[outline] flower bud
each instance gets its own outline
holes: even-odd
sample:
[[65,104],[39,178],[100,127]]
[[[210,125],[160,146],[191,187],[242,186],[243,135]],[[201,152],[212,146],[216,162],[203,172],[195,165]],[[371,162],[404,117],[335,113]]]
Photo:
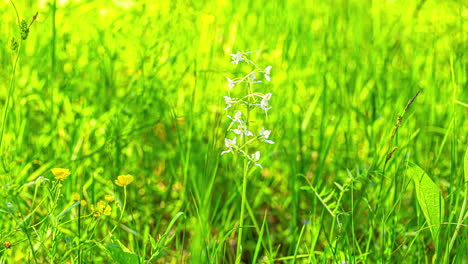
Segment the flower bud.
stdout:
[[12,243],[11,242],[7,240],[8,241],[5,241],[3,245],[4,245],[5,248],[11,248],[12,247]]

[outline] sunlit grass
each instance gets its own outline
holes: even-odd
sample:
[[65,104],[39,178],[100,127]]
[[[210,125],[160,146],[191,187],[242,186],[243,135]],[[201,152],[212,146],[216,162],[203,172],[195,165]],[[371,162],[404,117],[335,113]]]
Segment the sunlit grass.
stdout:
[[[0,263],[233,263],[237,260],[247,263],[467,263],[468,241],[466,201],[468,166],[465,156],[468,132],[467,31],[468,7],[459,1],[283,1],[28,1],[3,1],[0,5],[1,118],[0,159]],[[246,160],[225,139],[241,138],[230,126],[236,112],[225,104],[241,97],[229,93],[228,77],[232,80],[253,70],[243,61],[232,65],[230,54],[256,50],[246,55],[264,71],[271,64],[271,80],[255,92],[273,108],[251,125],[253,134],[266,133],[275,144],[245,150]],[[423,171],[426,185],[416,182],[415,165]],[[439,203],[423,204],[430,199],[423,194],[438,198]],[[443,215],[432,214],[436,204]]]

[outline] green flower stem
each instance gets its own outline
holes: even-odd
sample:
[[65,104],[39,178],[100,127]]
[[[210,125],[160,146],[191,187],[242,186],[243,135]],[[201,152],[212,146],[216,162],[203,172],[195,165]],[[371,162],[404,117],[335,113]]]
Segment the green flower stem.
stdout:
[[[241,206],[241,210],[239,220],[239,227],[236,254],[236,259],[235,263],[238,264],[241,262],[242,256],[242,248],[243,230],[245,210],[247,197],[246,198],[247,180],[249,163],[247,159],[244,159],[243,174],[242,187]],[[250,101],[247,107],[247,111],[246,128],[248,131],[249,127],[250,107]],[[252,92],[252,82],[249,82],[249,91]],[[245,137],[242,137],[243,145],[244,146],[246,145],[246,141]],[[243,151],[241,152],[248,158],[250,157]]]
[[236,264],[239,264],[241,260],[242,254],[242,248],[243,228],[244,222],[245,206],[247,198],[246,197],[247,180],[248,170],[248,162],[245,158],[244,161],[243,177],[242,186],[241,208],[241,209],[239,221],[239,227],[237,244],[236,257]]
[[123,205],[122,207],[120,216],[116,224],[110,232],[109,234],[111,235],[120,224],[123,217],[124,212],[126,207],[127,195],[126,186],[124,186],[124,200]]

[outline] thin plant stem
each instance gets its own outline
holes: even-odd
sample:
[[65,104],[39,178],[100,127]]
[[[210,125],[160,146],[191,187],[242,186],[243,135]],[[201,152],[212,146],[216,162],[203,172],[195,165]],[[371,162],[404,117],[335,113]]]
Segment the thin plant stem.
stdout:
[[239,221],[239,228],[237,244],[236,257],[236,264],[240,263],[242,254],[242,248],[243,228],[244,222],[245,206],[247,198],[246,195],[247,184],[248,166],[248,162],[245,158],[244,161],[243,177],[242,186],[241,207],[241,209]]
[[[242,256],[242,245],[243,233],[244,217],[247,198],[247,181],[249,165],[249,161],[246,159],[244,159],[243,170],[242,188],[241,205],[241,209],[239,221],[239,228],[237,245],[236,254],[236,264],[240,263]],[[250,102],[248,102],[247,108],[246,129],[249,130],[250,107]],[[249,82],[249,92],[252,93],[252,82]],[[245,145],[246,138],[242,136],[243,145]]]
[[124,200],[123,205],[121,211],[121,213],[118,220],[116,224],[113,228],[109,233],[109,235],[113,235],[112,234],[115,230],[120,224],[123,217],[124,212],[125,210],[127,198],[127,195],[126,186],[124,186]]
[[[16,70],[18,63],[21,49],[22,45],[22,39],[20,39],[19,45],[17,50],[16,52],[16,56],[14,60],[13,67],[11,71],[10,76],[9,88],[6,103],[4,108],[4,112],[1,129],[0,136],[0,151],[2,150],[3,138],[6,125],[7,121],[8,111],[10,103],[11,98],[14,90],[14,83]],[[10,0],[11,5],[12,4],[17,19],[18,27],[20,24],[20,18],[16,6],[12,0]],[[2,157],[2,165],[5,172],[7,172],[8,171],[5,164],[5,161]],[[11,181],[11,177],[9,174],[10,179]]]
[[[465,210],[467,205],[468,195],[468,186],[465,186],[465,194],[462,206],[460,213],[459,220],[458,218],[458,223],[462,224],[464,220]],[[454,232],[449,244],[449,246],[445,257],[448,264],[448,260],[450,253],[450,252],[452,249],[458,234],[460,227],[460,225],[457,225]]]
[[78,206],[78,218],[77,222],[78,234],[78,248],[77,246],[78,252],[78,263],[80,264],[82,263],[81,256],[81,201],[80,204]]
[[[0,151],[1,151],[3,144],[3,139],[7,121],[8,111],[13,93],[14,89],[14,84],[16,69],[18,64],[21,47],[21,41],[20,44],[16,53],[16,58],[15,56],[13,67],[11,71],[10,78],[9,88],[6,103],[4,108],[4,112],[1,129],[0,134]],[[4,159],[2,157],[2,162],[4,170],[7,171]]]

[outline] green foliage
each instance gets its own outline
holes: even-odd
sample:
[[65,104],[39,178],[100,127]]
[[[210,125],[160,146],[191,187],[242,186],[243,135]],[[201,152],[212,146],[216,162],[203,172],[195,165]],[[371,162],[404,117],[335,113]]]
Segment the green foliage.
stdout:
[[467,184],[468,180],[468,147],[467,149],[464,156],[464,174],[465,184]]
[[424,215],[428,225],[430,228],[434,241],[439,242],[439,234],[444,217],[444,200],[440,191],[438,187],[424,171],[417,165],[411,162],[408,162],[408,166],[407,173],[413,181],[415,185],[415,189],[419,205]]
[[106,251],[106,253],[116,262],[114,263],[123,264],[135,264],[140,263],[137,255],[127,251],[129,250],[121,247],[121,246],[113,244],[108,244],[104,245],[99,245],[102,250]]
[[[463,1],[407,0],[377,1],[355,0],[316,1],[245,0],[181,1],[145,0],[34,0],[1,2],[0,7],[0,227],[0,263],[113,263],[119,258],[146,263],[234,263],[236,259],[245,263],[401,263],[457,263],[467,259],[467,183],[468,88],[466,45],[466,6]],[[228,86],[225,76],[233,79],[259,67],[255,81],[256,103],[268,108],[268,117],[250,115],[252,132],[265,129],[263,138],[276,143],[243,148],[255,169],[244,171],[242,157],[226,153],[225,138],[233,139],[233,132],[228,130],[236,105],[225,111]],[[230,54],[256,50],[246,55],[259,66],[231,63]],[[229,95],[236,100],[242,98],[248,83],[236,83]],[[65,168],[72,173],[64,179],[56,179],[53,168]],[[424,168],[427,174],[406,163],[410,160]],[[132,175],[134,181],[117,181],[122,175]]]

